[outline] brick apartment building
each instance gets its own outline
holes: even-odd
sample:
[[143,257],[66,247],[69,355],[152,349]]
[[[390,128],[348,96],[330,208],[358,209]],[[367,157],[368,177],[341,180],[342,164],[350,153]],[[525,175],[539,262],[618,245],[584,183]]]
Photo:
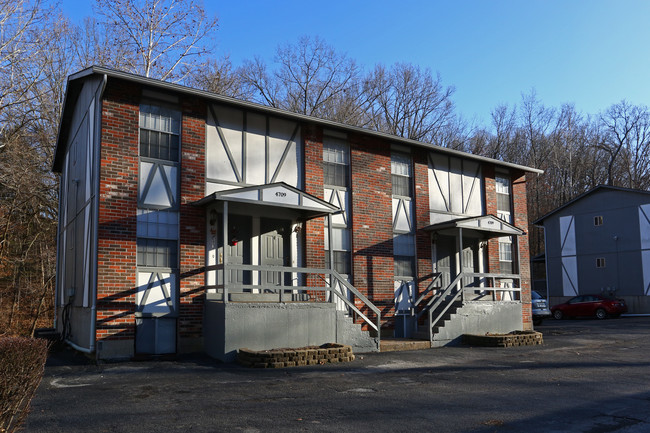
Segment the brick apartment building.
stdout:
[[93,66],[70,76],[53,167],[61,176],[56,297],[56,326],[70,345],[101,358],[129,358],[136,355],[204,351],[217,358],[230,361],[241,346],[255,350],[338,342],[352,344],[358,351],[378,349],[380,336],[421,337],[438,346],[455,342],[465,332],[506,332],[531,328],[526,174],[539,170],[372,131],[245,102],[178,85]]

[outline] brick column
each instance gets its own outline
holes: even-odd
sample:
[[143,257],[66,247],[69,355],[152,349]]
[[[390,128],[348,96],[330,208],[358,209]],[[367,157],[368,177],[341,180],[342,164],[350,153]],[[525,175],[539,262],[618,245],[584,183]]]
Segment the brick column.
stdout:
[[525,234],[517,238],[517,243],[519,251],[519,260],[518,264],[521,277],[521,284],[522,288],[521,297],[523,305],[523,321],[524,329],[532,329],[531,292],[530,260],[529,241],[528,230],[529,232],[528,221],[527,196],[526,189],[526,176],[524,172],[513,173],[512,178],[513,209],[514,213],[514,225],[519,228],[525,230]]
[[[317,197],[323,198],[324,194],[323,147],[323,132],[321,127],[309,124],[302,124],[301,129],[303,134],[304,148],[304,154],[305,192]],[[317,268],[325,268],[324,231],[325,218],[316,218],[306,222],[304,227],[305,245],[304,251],[306,267]],[[310,275],[307,279],[307,285],[315,287],[323,285],[322,281],[314,275]]]
[[430,282],[430,275],[432,271],[432,259],[431,234],[421,229],[429,225],[430,217],[428,166],[428,151],[418,148],[414,148],[412,155],[413,160],[415,193],[413,197],[416,227],[417,282],[417,293],[424,291]]
[[138,134],[140,89],[131,83],[113,82],[107,89],[102,104],[101,156],[98,240],[97,251],[97,311],[96,334],[98,340],[133,340],[135,325],[134,319],[136,283],[136,223],[138,184]]
[[351,179],[353,219],[353,237],[352,246],[354,285],[370,299],[381,310],[382,318],[391,321],[394,311],[394,282],[392,211],[392,188],[390,162],[391,158],[390,145],[375,138],[359,136],[350,136],[351,158]]
[[180,173],[180,252],[179,256],[180,268],[180,299],[178,325],[179,351],[183,352],[198,350],[202,347],[202,329],[205,274],[205,209],[196,207],[190,204],[203,198],[205,194],[205,142],[206,106],[202,101],[188,100],[182,102],[181,152]]

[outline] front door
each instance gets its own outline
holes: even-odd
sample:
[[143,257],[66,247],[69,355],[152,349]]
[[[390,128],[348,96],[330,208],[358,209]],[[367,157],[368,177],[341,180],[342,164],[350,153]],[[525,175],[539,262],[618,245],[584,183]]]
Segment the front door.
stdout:
[[[288,262],[288,246],[287,244],[288,236],[284,236],[288,233],[288,222],[280,220],[270,219],[266,219],[261,222],[260,251],[261,250],[260,258],[262,266],[285,266]],[[285,285],[285,281],[287,277],[283,278],[283,272],[279,271],[263,271],[261,274],[261,284],[268,286],[276,286]]]
[[[228,239],[225,242],[228,255],[228,264],[251,264],[251,257],[250,244],[252,219],[248,216],[238,215],[229,215]],[[240,270],[229,270],[229,284],[251,284],[251,272]],[[223,263],[223,257],[221,257],[220,263]]]
[[[478,265],[478,239],[473,239],[463,238],[463,245],[462,270],[463,273],[477,273],[479,268]],[[463,287],[473,287],[478,286],[479,278],[475,277],[463,277]]]
[[452,236],[440,235],[436,241],[435,245],[436,247],[436,271],[441,273],[440,285],[443,290],[447,288],[456,275],[456,266],[455,262],[456,246],[456,238]]

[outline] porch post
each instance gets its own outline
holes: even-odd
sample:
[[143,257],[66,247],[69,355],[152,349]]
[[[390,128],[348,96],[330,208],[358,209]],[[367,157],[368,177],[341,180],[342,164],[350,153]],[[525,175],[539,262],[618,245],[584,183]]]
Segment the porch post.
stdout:
[[[463,252],[462,227],[459,227],[458,241],[459,253],[459,268],[458,270],[459,274],[463,274]],[[460,286],[461,290],[461,300],[464,301],[464,279],[462,276],[459,281]]]
[[229,271],[227,267],[229,253],[228,242],[228,202],[227,200],[223,202],[223,258],[222,262],[223,266],[223,295],[224,303],[228,303],[228,295],[229,275]]
[[[334,268],[333,243],[332,245],[332,217],[331,213],[327,213],[328,235],[328,246],[329,264],[329,268],[330,272],[329,279],[330,290],[333,290],[334,284],[334,277],[332,271]],[[329,293],[329,301],[332,302],[334,301],[334,297],[333,293]]]

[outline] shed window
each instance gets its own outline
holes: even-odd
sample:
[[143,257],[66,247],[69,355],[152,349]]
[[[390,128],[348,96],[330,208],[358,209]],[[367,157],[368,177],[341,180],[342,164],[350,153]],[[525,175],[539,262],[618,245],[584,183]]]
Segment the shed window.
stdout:
[[606,263],[605,258],[597,258],[596,260],[596,264],[597,268],[604,268],[606,267]]
[[601,216],[595,216],[594,219],[594,226],[599,226],[603,225],[603,217]]

